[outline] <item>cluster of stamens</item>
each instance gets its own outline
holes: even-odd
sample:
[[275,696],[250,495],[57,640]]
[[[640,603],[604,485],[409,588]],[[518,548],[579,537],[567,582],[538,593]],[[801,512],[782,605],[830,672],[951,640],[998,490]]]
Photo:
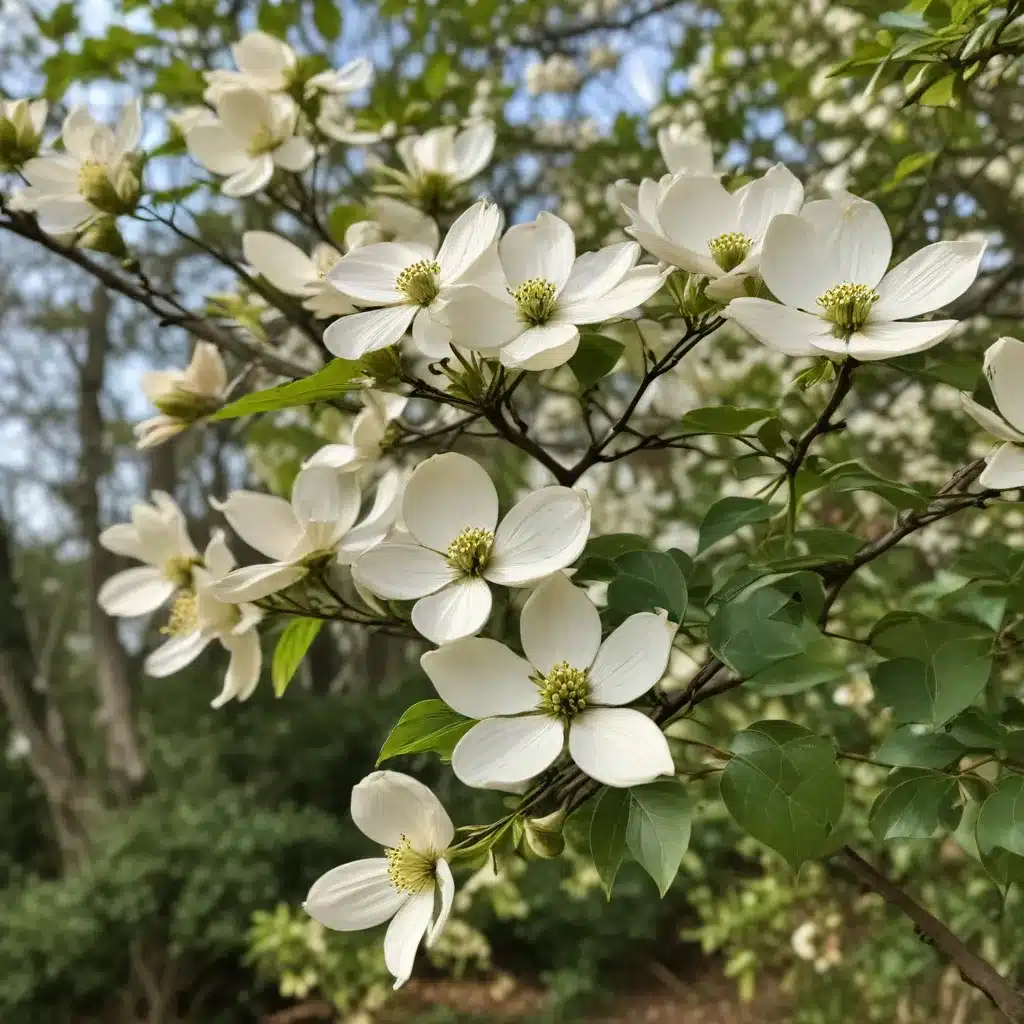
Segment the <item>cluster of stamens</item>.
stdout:
[[489,559],[494,540],[493,531],[480,528],[470,527],[462,530],[449,545],[446,552],[447,561],[451,567],[466,575],[473,576],[480,576],[485,568]]
[[708,240],[708,247],[714,261],[723,271],[728,272],[736,268],[747,256],[753,243],[749,237],[740,232],[727,232]]
[[540,710],[556,717],[568,720],[577,715],[585,709],[589,692],[589,681],[586,671],[571,667],[567,662],[563,661],[555,665],[547,675],[536,680],[541,695]]
[[195,632],[197,628],[197,606],[195,593],[190,589],[183,589],[178,594],[171,608],[167,624],[160,629],[163,634],[174,636],[184,636]]
[[538,326],[547,322],[554,313],[556,305],[556,289],[554,284],[542,278],[532,278],[525,281],[514,290],[509,291],[517,305],[520,319],[531,326]]
[[248,148],[248,155],[255,157],[263,155],[272,151],[280,145],[282,140],[275,135],[270,129],[262,126],[250,140]]
[[440,288],[438,278],[440,267],[437,261],[429,260],[421,260],[404,269],[398,276],[396,282],[396,287],[415,303],[421,306],[428,306],[438,295]]
[[193,556],[178,555],[167,559],[162,568],[162,573],[167,580],[182,588],[190,588],[192,580],[192,569],[197,565],[201,564],[201,560]]
[[412,849],[407,837],[402,834],[399,847],[385,849],[388,865],[388,874],[391,881],[398,890],[412,894],[419,893],[433,883],[435,874],[435,866],[434,859],[427,855]]
[[824,316],[835,325],[834,330],[837,336],[846,337],[865,326],[873,304],[879,299],[878,293],[867,285],[845,282],[828,289],[817,301],[824,311]]

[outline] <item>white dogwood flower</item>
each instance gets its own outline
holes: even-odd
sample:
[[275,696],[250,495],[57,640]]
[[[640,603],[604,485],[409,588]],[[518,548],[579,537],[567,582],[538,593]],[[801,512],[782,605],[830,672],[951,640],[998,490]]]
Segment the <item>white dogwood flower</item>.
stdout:
[[100,534],[99,541],[102,546],[116,554],[140,561],[145,565],[114,573],[99,589],[98,602],[107,615],[123,617],[139,616],[153,611],[168,601],[177,591],[191,588],[194,567],[201,565],[201,559],[189,536],[184,516],[172,498],[163,491],[153,491],[151,504],[143,502],[135,503],[131,513],[131,522],[113,525]]
[[15,169],[38,155],[48,111],[47,100],[16,99],[12,100],[0,100],[0,169]]
[[266,186],[277,168],[292,172],[304,171],[314,159],[314,149],[309,140],[297,134],[298,108],[289,96],[279,93],[267,93],[249,88],[229,88],[220,93],[216,100],[217,121],[197,123],[187,132],[186,143],[191,156],[199,163],[215,174],[227,177],[220,188],[224,194],[236,198],[253,194]]
[[354,312],[355,308],[350,299],[330,283],[326,276],[342,258],[342,254],[332,246],[322,242],[315,245],[310,255],[306,255],[298,246],[277,234],[265,231],[247,231],[242,236],[243,253],[248,263],[272,285],[280,291],[303,299],[303,306],[319,318],[342,316]]
[[66,152],[37,157],[24,164],[22,172],[29,185],[17,195],[18,208],[35,212],[43,230],[56,234],[71,234],[96,217],[115,217],[134,212],[140,193],[139,164],[136,151],[142,130],[138,99],[125,103],[115,128],[97,121],[85,106],[75,106],[64,121],[61,134]]
[[330,444],[323,447],[307,461],[307,465],[325,465],[347,472],[359,472],[373,465],[382,457],[392,422],[402,415],[408,401],[407,396],[371,389],[364,389],[359,393],[365,407],[354,419],[348,443]]
[[435,317],[452,287],[474,274],[487,261],[482,259],[500,234],[502,223],[501,209],[481,199],[456,219],[436,255],[433,250],[408,242],[384,242],[360,247],[346,254],[328,275],[329,281],[360,305],[379,307],[335,320],[324,333],[324,343],[334,355],[357,360],[366,354],[396,343],[412,325],[413,341],[423,353],[437,358],[449,354],[449,329]]
[[715,174],[713,162],[713,153],[710,143],[678,124],[674,123],[663,127],[657,133],[658,147],[670,175],[698,175],[711,176]]
[[439,313],[451,330],[452,344],[496,355],[505,366],[530,370],[548,369],[565,363],[575,352],[579,342],[578,325],[596,323],[621,316],[645,302],[661,287],[665,275],[655,266],[636,266],[641,250],[635,242],[619,243],[576,257],[573,231],[565,221],[544,211],[531,223],[512,226],[497,245],[501,272],[452,290]]
[[991,411],[965,395],[961,396],[965,410],[989,433],[1003,442],[986,460],[987,464],[978,481],[984,487],[996,490],[1024,487],[1024,342],[1008,337],[1002,337],[985,351],[984,370],[999,413]]
[[456,834],[451,819],[434,794],[417,780],[395,771],[376,771],[364,779],[352,790],[351,811],[354,824],[369,838],[385,847],[385,857],[358,860],[332,869],[314,883],[303,905],[307,913],[326,927],[339,931],[363,930],[390,921],[384,940],[385,964],[395,979],[395,990],[409,980],[419,946],[425,937],[428,948],[440,936],[449,917],[455,893],[454,879],[444,855]]
[[391,538],[362,555],[353,566],[354,577],[369,591],[385,599],[413,600],[412,625],[423,635],[439,645],[480,631],[491,613],[492,596],[489,584],[517,587],[527,585],[568,566],[579,557],[589,535],[591,511],[585,493],[557,485],[536,490],[514,506],[498,524],[498,494],[487,472],[469,457],[453,453],[432,456],[417,467],[410,476],[402,506],[402,519],[408,535]]
[[892,250],[892,237],[882,214],[876,205],[849,195],[807,204],[799,216],[782,215],[775,218],[767,231],[761,261],[761,277],[779,302],[747,297],[732,300],[726,314],[761,342],[788,355],[850,357],[863,361],[881,360],[923,351],[936,345],[958,324],[956,320],[911,321],[956,299],[974,282],[985,247],[984,241],[945,241],[929,244],[887,272]]
[[236,569],[212,584],[213,593],[223,601],[238,603],[255,601],[293,585],[313,572],[323,572],[335,565],[348,565],[361,553],[381,541],[396,519],[401,497],[401,476],[395,471],[384,476],[378,484],[373,507],[361,522],[357,522],[362,494],[355,476],[324,466],[307,466],[299,472],[293,484],[291,502],[271,495],[242,490],[232,492],[224,502],[211,501],[242,540],[274,561]]
[[187,429],[195,421],[211,414],[222,404],[228,385],[227,373],[218,350],[212,343],[198,342],[188,365],[183,371],[151,371],[143,374],[141,381],[142,390],[161,414],[141,422],[134,427],[137,448],[144,450],[160,445]]
[[537,588],[523,607],[520,628],[525,659],[497,641],[470,636],[423,655],[420,663],[442,699],[458,712],[479,721],[456,744],[451,763],[456,776],[467,785],[486,788],[516,785],[541,773],[561,755],[567,740],[570,757],[583,772],[606,786],[627,787],[647,783],[660,775],[672,775],[675,769],[666,739],[658,725],[640,711],[624,707],[650,690],[665,673],[676,628],[664,615],[643,612],[628,617],[602,644],[600,616],[592,602],[562,574],[556,574]]
[[212,584],[229,573],[236,564],[221,530],[216,530],[203,554],[203,565],[193,567],[191,588],[181,591],[175,602],[168,625],[164,629],[170,638],[146,658],[145,671],[152,677],[160,678],[176,673],[194,661],[214,639],[229,652],[230,658],[221,693],[211,703],[215,709],[232,699],[245,700],[252,694],[260,678],[262,658],[257,626],[263,617],[262,611],[253,604],[224,603],[214,594]]
[[233,89],[250,89],[273,93],[286,91],[292,83],[298,61],[295,51],[283,40],[262,31],[255,30],[246,34],[230,47],[238,70],[216,69],[204,73],[208,85],[205,98],[216,105],[226,92]]
[[656,258],[685,271],[710,278],[706,294],[722,301],[742,294],[747,278],[757,276],[765,232],[775,215],[799,212],[803,198],[803,186],[783,164],[776,164],[761,177],[730,193],[715,176],[684,173],[674,177],[666,184],[646,180],[640,185],[636,210],[626,210],[631,222],[625,230]]
[[373,214],[373,219],[359,221],[347,227],[344,238],[345,246],[348,251],[378,242],[401,241],[424,247],[435,252],[440,242],[440,232],[434,219],[410,204],[389,196],[376,196],[368,199],[364,204]]

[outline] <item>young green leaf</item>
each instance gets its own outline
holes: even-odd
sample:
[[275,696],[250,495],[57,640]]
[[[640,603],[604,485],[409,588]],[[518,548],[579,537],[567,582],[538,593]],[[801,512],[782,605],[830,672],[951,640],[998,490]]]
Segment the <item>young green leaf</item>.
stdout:
[[777,508],[759,499],[729,496],[721,499],[710,507],[699,527],[698,554],[745,526],[766,521],[776,514]]
[[359,362],[335,358],[321,370],[306,378],[260,391],[253,392],[225,406],[212,416],[212,420],[222,420],[268,412],[291,407],[303,406],[331,399],[359,388],[355,380],[363,372]]
[[323,625],[323,620],[303,617],[290,621],[279,638],[273,655],[271,676],[275,693],[278,697],[282,696],[301,662]]
[[451,709],[445,702],[439,699],[428,699],[415,704],[406,710],[385,741],[377,760],[378,765],[389,758],[405,754],[425,752],[437,752],[445,762],[449,760],[456,744],[475,722]]
[[630,796],[627,790],[606,787],[597,799],[591,821],[589,837],[592,857],[607,898],[611,898],[612,887],[623,857],[630,814]]

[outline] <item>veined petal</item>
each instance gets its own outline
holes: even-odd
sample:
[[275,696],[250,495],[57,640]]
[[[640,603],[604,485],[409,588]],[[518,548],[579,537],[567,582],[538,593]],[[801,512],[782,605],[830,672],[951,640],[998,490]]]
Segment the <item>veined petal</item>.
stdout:
[[274,166],[272,158],[268,153],[253,158],[247,166],[229,177],[222,183],[221,190],[224,195],[235,198],[247,196],[259,191],[269,182],[273,174]]
[[556,316],[559,321],[565,320],[575,324],[599,323],[612,318],[622,316],[647,301],[661,288],[666,276],[664,271],[657,266],[645,265],[632,268],[618,284],[602,295],[564,305],[560,301]]
[[287,83],[287,74],[296,65],[296,56],[289,46],[281,40],[267,33],[256,30],[247,33],[232,46],[232,53],[239,70],[258,81],[262,87],[271,90],[284,89]]
[[569,729],[569,750],[573,760],[584,773],[604,785],[621,788],[649,783],[659,776],[674,774],[674,766],[666,738],[660,729],[650,718],[636,710],[617,707],[590,707],[571,721]]
[[59,194],[76,195],[78,191],[77,183],[80,170],[80,161],[70,156],[54,154],[43,157],[36,157],[27,161],[22,168],[22,172],[30,185],[47,194]]
[[236,562],[226,542],[224,531],[220,529],[215,529],[204,551],[203,560],[206,569],[212,578],[222,577],[235,568]]
[[105,581],[98,591],[97,600],[100,606],[108,615],[122,617],[140,616],[152,612],[170,599],[176,588],[159,570],[150,566],[142,566],[118,572]]
[[590,503],[584,492],[565,487],[546,487],[532,493],[515,505],[504,518],[496,531],[490,560],[484,572],[486,579],[505,585],[518,585],[542,578],[571,564],[581,553],[589,535],[591,515]]
[[793,356],[816,356],[818,342],[833,342],[829,324],[817,317],[778,303],[756,298],[740,298],[732,301],[726,309],[726,315],[742,327],[756,339],[769,347]]
[[986,350],[984,361],[984,371],[998,409],[1014,429],[1024,432],[1024,342],[1008,337],[1002,337]]
[[423,545],[439,552],[445,552],[450,544],[464,529],[473,528],[494,531],[498,516],[498,497],[494,485],[486,471],[472,459],[458,453],[446,453],[433,456],[420,463],[410,476],[403,501],[403,518],[406,528]]
[[1018,444],[1024,443],[1024,435],[1012,427],[1003,417],[981,405],[965,394],[960,394],[961,402],[964,409],[971,417],[991,435],[1003,441]]
[[574,586],[566,576],[557,571],[534,590],[523,607],[520,622],[521,639],[524,652],[532,665],[544,676],[557,664],[563,661],[572,667],[585,670],[593,663],[601,642],[601,623],[598,611],[584,591]]
[[229,634],[220,638],[222,644],[228,651],[230,656],[222,691],[211,703],[211,707],[217,708],[232,698],[243,702],[250,697],[258,684],[262,667],[262,652],[258,634],[253,628],[238,634]]
[[343,316],[328,326],[324,332],[323,339],[326,346],[334,355],[349,359],[359,359],[369,353],[397,343],[407,331],[419,308],[409,303]]
[[710,255],[709,242],[718,236],[738,229],[740,207],[738,199],[726,190],[716,176],[685,176],[677,179],[662,193],[657,208],[657,215],[662,231],[670,241],[706,257]]
[[1024,447],[1007,443],[999,447],[996,452],[988,457],[986,467],[979,478],[979,482],[983,487],[995,490],[1001,490],[1024,487]]
[[211,500],[211,505],[223,514],[234,532],[249,546],[275,560],[284,560],[300,540],[302,530],[290,503],[279,497],[246,490],[231,491],[225,501]]
[[67,152],[77,159],[84,160],[91,158],[92,154],[92,139],[98,125],[88,108],[80,104],[73,107],[64,120],[61,130],[61,137]]
[[579,332],[575,325],[569,323],[551,322],[542,326],[529,327],[499,350],[499,358],[502,364],[510,368],[523,369],[537,372],[562,365],[575,353],[579,339]]
[[453,581],[456,574],[441,554],[415,543],[384,542],[360,555],[354,564],[353,571],[360,583],[374,594],[387,599],[407,600],[418,599],[435,592]]
[[350,444],[329,444],[320,449],[306,461],[305,466],[325,466],[350,472],[354,472],[364,467],[365,461],[361,452],[354,446]]
[[428,948],[437,940],[443,931],[449,917],[454,902],[455,888],[454,879],[448,862],[442,858],[436,862],[436,880],[439,899],[439,905],[436,918],[428,931],[426,942]]
[[345,533],[338,544],[338,556],[340,561],[349,562],[365,551],[379,544],[392,528],[400,512],[405,483],[405,474],[399,470],[390,470],[378,481],[373,504],[363,519]]
[[756,244],[762,239],[770,223],[779,214],[798,214],[802,203],[804,190],[800,181],[781,163],[777,163],[761,177],[743,186],[736,194],[739,202],[738,229]]
[[79,199],[48,198],[35,210],[41,228],[46,232],[55,235],[61,235],[73,232],[93,216],[96,211],[87,201]]
[[227,132],[220,122],[198,124],[189,131],[186,138],[187,147],[192,158],[207,169],[218,175],[233,175],[245,170],[250,165],[250,158],[235,136]]
[[432,887],[409,897],[392,919],[385,935],[384,952],[386,966],[395,978],[394,989],[400,988],[411,976],[417,951],[429,928],[434,908],[435,893]]
[[493,152],[495,141],[495,127],[489,120],[468,127],[456,136],[452,145],[453,178],[456,183],[462,183],[474,177],[486,166]]
[[355,861],[332,869],[315,881],[303,905],[307,913],[326,927],[339,931],[351,931],[374,927],[392,918],[408,899],[408,894],[400,892],[390,881],[387,858],[374,858]]
[[447,291],[444,303],[440,305],[437,316],[447,324],[451,333],[452,343],[461,348],[474,350],[499,348],[520,335],[526,327],[519,319],[515,305],[504,297],[475,285],[459,285]]
[[926,350],[941,342],[959,323],[955,319],[924,322],[871,322],[847,340],[830,336],[812,341],[814,346],[821,351],[836,355],[847,355],[862,361],[876,361],[910,354]]
[[519,714],[537,709],[540,691],[532,680],[533,670],[531,664],[495,640],[473,637],[464,637],[422,655],[420,663],[441,699],[460,714],[476,719]]
[[454,827],[448,814],[436,796],[427,786],[406,774],[382,769],[369,774],[353,788],[351,796],[351,811],[354,823],[369,838],[385,847],[397,848],[405,837],[415,851],[430,855],[438,855],[450,845],[454,836]]
[[773,218],[766,230],[760,260],[760,272],[765,284],[778,299],[787,306],[813,312],[818,309],[817,299],[836,283],[830,257],[824,250],[824,237],[814,230],[813,224],[802,216],[782,214]]
[[297,474],[293,483],[291,504],[297,520],[303,528],[312,523],[328,523],[334,526],[338,535],[344,534],[354,523],[358,515],[361,499],[359,484],[354,475],[344,473],[327,466],[307,466]]
[[309,573],[305,567],[282,562],[248,566],[234,570],[222,579],[214,582],[210,589],[216,597],[225,602],[238,603],[255,601],[280,591],[304,578]]
[[422,308],[417,313],[413,321],[412,332],[413,343],[420,352],[432,360],[451,357],[451,332],[447,325],[435,317],[433,310],[429,308]]
[[665,263],[693,273],[697,273],[712,277],[718,276],[721,271],[711,258],[709,254],[695,251],[672,241],[663,234],[660,229],[655,229],[647,220],[637,219],[626,229],[626,233],[632,235],[645,250],[657,259]]
[[318,281],[317,270],[309,256],[290,241],[274,233],[265,231],[247,231],[242,237],[243,254],[247,262],[271,284],[283,292],[293,295],[306,295],[311,284]]
[[456,580],[435,593],[419,599],[413,607],[411,618],[412,624],[421,635],[439,645],[478,633],[486,623],[492,609],[492,596],[489,586],[484,579],[465,577]]
[[500,207],[481,199],[458,217],[449,230],[436,258],[440,268],[441,285],[452,284],[496,241],[502,227],[502,215]]
[[547,212],[541,212],[533,223],[519,224],[509,229],[499,243],[499,255],[510,287],[515,290],[525,281],[536,278],[551,282],[558,294],[569,279],[575,259],[575,241],[571,227],[563,220]]
[[126,102],[123,106],[113,133],[113,146],[115,159],[120,158],[133,151],[138,145],[141,139],[142,129],[140,103],[137,97]]
[[327,281],[360,304],[389,305],[405,302],[407,297],[398,290],[396,282],[402,271],[420,261],[432,259],[432,254],[423,248],[403,242],[383,242],[362,246],[349,252],[328,272]]
[[256,89],[242,87],[226,90],[217,99],[217,111],[228,130],[241,139],[251,140],[257,137],[272,125],[274,120],[274,111],[272,97]]
[[102,531],[98,538],[101,546],[116,554],[140,561],[148,561],[147,553],[142,544],[135,526],[129,523],[120,523],[111,526]]
[[689,134],[679,124],[672,124],[659,129],[657,136],[658,146],[666,166],[672,174],[704,174],[709,175],[713,173],[713,154],[710,144]]
[[301,136],[293,136],[273,150],[271,155],[275,165],[287,171],[298,173],[309,167],[315,156],[315,149],[309,140]]
[[513,718],[492,718],[479,722],[464,735],[453,750],[452,767],[456,776],[466,785],[481,788],[499,788],[524,782],[545,770],[561,753],[564,743],[564,729],[560,720],[539,714]]
[[645,612],[631,615],[614,630],[601,646],[590,670],[590,700],[592,704],[616,706],[627,704],[650,690],[663,676],[667,667],[677,626],[667,621],[667,616]]
[[966,291],[975,280],[985,248],[985,241],[945,241],[926,246],[895,267],[883,278],[877,289],[879,298],[872,309],[872,317],[882,321],[911,318],[946,306]]
[[890,232],[884,217],[876,204],[851,196],[841,207],[841,212],[825,243],[833,269],[830,285],[846,282],[876,287],[883,278],[891,258],[892,241]]
[[640,246],[634,242],[625,242],[606,246],[595,252],[582,253],[575,261],[569,278],[559,297],[559,306],[579,301],[602,297],[623,279],[627,272],[635,266],[640,254]]
[[155,678],[162,678],[173,674],[190,664],[199,656],[209,643],[211,638],[198,631],[189,634],[172,637],[147,656],[144,665],[145,674]]

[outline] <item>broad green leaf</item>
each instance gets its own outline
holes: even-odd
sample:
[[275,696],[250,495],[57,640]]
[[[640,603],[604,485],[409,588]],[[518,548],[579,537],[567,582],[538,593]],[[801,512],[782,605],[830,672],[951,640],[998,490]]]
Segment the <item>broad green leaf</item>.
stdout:
[[649,550],[651,546],[650,542],[645,538],[635,534],[625,533],[615,533],[602,535],[590,538],[583,551],[582,558],[586,559],[590,557],[613,560],[628,552],[642,550]]
[[597,799],[591,821],[589,837],[591,854],[607,897],[610,901],[613,884],[624,854],[630,811],[631,798],[627,789],[605,788]]
[[777,415],[775,411],[767,408],[740,408],[729,405],[702,408],[690,411],[682,417],[681,428],[684,433],[703,434],[732,435],[743,434],[754,425],[773,418]]
[[629,789],[630,805],[626,843],[632,855],[654,880],[663,898],[677,873],[690,839],[692,816],[690,802],[681,784],[675,780],[657,782]]
[[932,837],[943,827],[954,828],[959,819],[954,802],[958,792],[958,786],[955,778],[915,768],[902,768],[893,772],[887,781],[887,787],[877,798],[870,811],[869,824],[874,834],[881,840],[904,838],[926,839]]
[[316,29],[326,42],[332,42],[340,36],[342,29],[342,19],[341,4],[335,0],[314,0],[313,13],[313,18]]
[[431,699],[416,703],[406,710],[385,741],[377,760],[378,765],[389,758],[405,754],[428,752],[437,752],[443,760],[449,760],[456,744],[475,722],[451,709],[443,700]]
[[923,106],[949,106],[954,104],[954,88],[956,81],[956,74],[950,73],[933,84],[923,93],[918,102]]
[[340,359],[335,359],[321,370],[303,379],[249,394],[227,405],[212,416],[212,420],[222,420],[257,414],[329,400],[359,388],[355,380],[361,373],[361,366],[359,362]]
[[972,752],[994,752],[1002,743],[1005,733],[1005,727],[988,713],[977,707],[969,707],[953,719],[948,728],[950,734]]
[[613,370],[621,355],[624,346],[614,339],[592,332],[584,332],[581,336],[579,347],[568,363],[580,386],[580,390],[586,391]]
[[730,496],[719,500],[709,508],[699,528],[698,555],[712,545],[747,525],[763,522],[771,518],[779,511],[777,507],[759,499]]
[[743,688],[767,696],[779,696],[803,692],[823,684],[839,682],[847,677],[848,669],[844,660],[837,658],[833,650],[836,645],[826,637],[820,635],[804,652],[773,663],[749,676]]
[[974,389],[981,375],[982,369],[981,361],[972,354],[950,352],[946,350],[934,349],[929,351],[886,361],[886,365],[890,366],[910,375],[930,381],[940,381],[969,393]]
[[913,767],[927,769],[943,769],[963,757],[967,750],[957,739],[945,732],[922,732],[913,726],[905,725],[894,730],[885,740],[873,758],[876,762],[897,767]]
[[1012,776],[1002,780],[996,792],[990,795],[981,806],[975,825],[975,836],[978,854],[985,869],[999,888],[1004,890],[1014,882],[1024,886],[1024,805],[1024,777]]
[[618,573],[617,565],[613,560],[599,557],[584,557],[573,575],[573,582],[602,581],[612,580]]
[[300,664],[323,625],[323,620],[303,617],[291,620],[279,637],[272,660],[272,681],[275,693],[278,697],[282,696]]
[[664,594],[654,583],[641,578],[621,574],[614,577],[609,584],[607,592],[607,607],[617,613],[617,619],[613,619],[613,624],[633,614],[654,611],[665,606]]
[[687,586],[682,571],[676,561],[670,554],[656,551],[634,551],[623,554],[614,560],[618,573],[612,586],[625,581],[627,577],[640,579],[649,584],[657,593],[659,599],[654,606],[664,608],[674,623],[682,620],[687,604]]
[[928,497],[909,485],[886,479],[874,473],[854,460],[831,466],[820,474],[823,488],[838,493],[860,490],[867,490],[877,494],[898,509],[907,509],[920,510],[928,505]]
[[900,160],[889,179],[884,190],[895,186],[917,171],[929,166],[934,160],[937,154],[936,152],[920,152],[906,156]]
[[730,746],[734,754],[722,775],[719,788],[726,808],[739,825],[755,838],[778,852],[795,868],[805,861],[823,855],[842,813],[845,795],[843,778],[835,762],[835,750],[829,741],[794,723],[783,721],[762,721],[735,735]]
[[423,86],[428,98],[437,99],[443,95],[447,87],[448,77],[452,67],[451,58],[447,53],[437,52],[430,57],[422,77]]

